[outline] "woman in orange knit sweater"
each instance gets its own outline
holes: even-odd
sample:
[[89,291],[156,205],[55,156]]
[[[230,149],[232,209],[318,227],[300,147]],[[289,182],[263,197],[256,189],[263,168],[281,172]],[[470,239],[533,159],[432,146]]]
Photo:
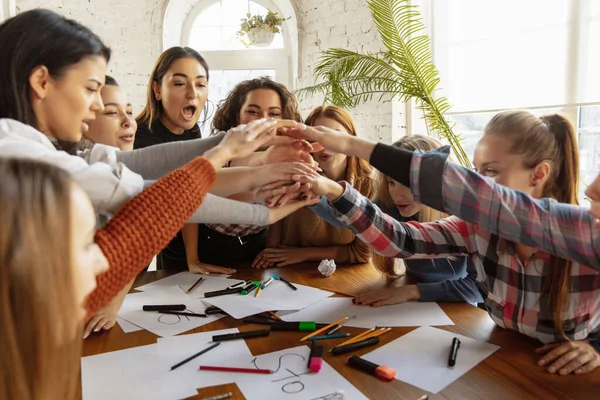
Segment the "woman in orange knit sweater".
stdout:
[[[302,208],[271,227],[267,241],[267,248],[256,257],[252,267],[265,268],[276,266],[280,267],[306,261],[318,261],[330,258],[339,263],[367,263],[372,255],[370,249],[347,228],[339,228],[329,224],[314,212],[307,208]],[[326,176],[335,181],[346,180],[362,194],[370,199],[374,194],[374,186],[371,167],[368,162],[354,157],[348,157],[343,154],[323,150],[313,155]],[[346,110],[336,106],[320,106],[312,111],[306,120],[306,126],[325,126],[357,137],[357,132],[351,116]]]

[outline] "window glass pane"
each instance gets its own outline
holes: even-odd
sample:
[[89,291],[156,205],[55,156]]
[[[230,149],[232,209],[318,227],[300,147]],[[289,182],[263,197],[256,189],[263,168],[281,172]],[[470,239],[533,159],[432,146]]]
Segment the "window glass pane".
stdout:
[[589,204],[585,199],[584,193],[586,186],[591,183],[600,172],[600,106],[581,107],[579,130],[579,143],[581,170],[580,195],[580,203],[585,206],[589,206]]
[[[600,43],[600,20],[597,16],[596,19],[590,19],[584,22],[582,28],[582,44],[580,52],[580,61],[579,65],[580,71],[578,82],[578,92],[577,101],[583,103],[597,102],[600,101],[600,52],[597,50]],[[594,0],[593,3],[600,3]]]
[[194,22],[194,26],[199,28],[209,26],[221,26],[221,15],[222,11],[221,4],[218,0],[217,2],[204,9],[198,16]]
[[[245,0],[221,0],[208,7],[199,14],[193,23],[188,40],[188,45],[200,51],[207,50],[238,50],[247,49],[236,34],[240,27],[241,19],[245,17],[247,12],[254,14],[266,15],[268,10],[264,7],[256,2]],[[251,49],[263,48],[268,49],[279,49],[284,47],[283,35],[279,33],[274,36],[273,42],[269,46],[263,47],[251,47]]]
[[[447,13],[441,26],[447,27],[438,35],[446,35],[440,41],[447,43],[439,62],[447,74],[446,80],[441,84],[447,89],[445,94],[454,105],[453,111],[496,109],[551,104],[563,104],[565,100],[564,82],[566,69],[569,0],[558,0],[550,2],[540,0],[491,2],[475,0],[447,1]],[[436,0],[437,4],[445,0]],[[543,9],[543,16],[539,13]]]
[[202,125],[204,114],[200,121],[202,126],[202,137],[206,137],[210,135],[212,127],[212,119],[220,101],[225,98],[234,87],[241,81],[260,77],[267,76],[276,81],[276,74],[274,69],[256,69],[254,70],[211,70],[209,84],[209,100],[206,106],[208,117]]

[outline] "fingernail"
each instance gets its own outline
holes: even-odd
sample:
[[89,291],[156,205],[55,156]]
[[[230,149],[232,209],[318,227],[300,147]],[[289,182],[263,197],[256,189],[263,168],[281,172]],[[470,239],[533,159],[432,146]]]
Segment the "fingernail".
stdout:
[[308,200],[308,196],[304,195],[302,197],[303,202],[304,201]]
[[577,374],[579,374],[583,372],[582,369],[578,369],[574,372]]
[[276,207],[280,207],[281,203],[282,202],[278,202],[276,205]]
[[565,369],[561,369],[560,372],[561,375],[565,375],[567,374],[567,370]]
[[553,373],[555,372],[555,368],[554,367],[550,367],[548,370],[548,372]]
[[546,363],[545,360],[540,360],[538,363],[538,365],[542,366]]
[[94,328],[94,332],[99,332],[100,328],[96,328],[95,330]]
[[89,333],[84,333],[83,338],[86,339],[89,335]]

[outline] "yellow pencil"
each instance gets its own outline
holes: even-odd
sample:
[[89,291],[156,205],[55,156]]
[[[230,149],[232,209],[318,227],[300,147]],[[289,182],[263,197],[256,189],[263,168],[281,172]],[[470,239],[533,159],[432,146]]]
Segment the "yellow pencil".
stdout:
[[257,290],[255,296],[255,297],[259,297],[260,294],[262,289],[261,288],[264,282],[265,281],[261,281],[257,288]]
[[377,337],[382,335],[390,331],[391,331],[392,328],[381,328],[381,329],[363,338],[366,339],[373,337]]
[[313,336],[315,336],[324,331],[348,319],[350,317],[346,316],[316,331],[315,331],[308,335],[302,338],[301,341],[304,341]]
[[276,313],[272,311],[268,311],[269,314],[275,318],[280,321],[282,321],[282,320]]
[[371,328],[373,329],[370,329],[361,333],[353,338],[346,341],[334,347],[336,347],[343,346],[347,344],[351,344],[352,343],[360,340],[366,335],[368,335],[372,333],[376,328]]

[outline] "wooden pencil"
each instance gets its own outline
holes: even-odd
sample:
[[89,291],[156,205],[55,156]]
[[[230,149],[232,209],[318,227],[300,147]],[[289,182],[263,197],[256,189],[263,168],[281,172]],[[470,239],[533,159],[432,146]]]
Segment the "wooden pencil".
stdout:
[[353,338],[346,341],[336,346],[336,347],[341,346],[348,344],[350,344],[356,341],[362,340],[366,335],[369,335],[373,333],[373,331],[377,328],[371,328],[361,333]]
[[282,321],[282,320],[276,313],[272,311],[268,311],[269,314],[275,318],[280,321]]
[[310,337],[315,336],[322,332],[323,332],[349,318],[350,317],[346,316],[316,331],[315,331],[308,335],[302,338],[301,341],[305,341],[310,338]]
[[386,328],[382,328],[363,338],[363,339],[367,339],[373,337],[377,337],[382,335],[390,331],[391,331],[392,328],[390,327]]
[[326,288],[320,288],[323,290],[335,293],[336,294],[337,294],[349,297],[354,298],[356,295],[345,292],[338,290]]

